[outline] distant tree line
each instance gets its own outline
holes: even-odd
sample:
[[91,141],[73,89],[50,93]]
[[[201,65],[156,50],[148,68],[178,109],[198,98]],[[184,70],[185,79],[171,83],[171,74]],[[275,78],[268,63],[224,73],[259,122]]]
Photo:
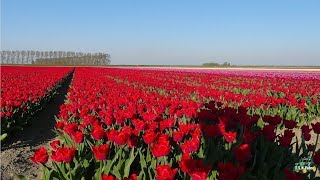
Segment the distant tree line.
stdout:
[[0,51],[1,55],[1,64],[31,64],[54,65],[109,65],[111,62],[110,58],[112,57],[109,54],[105,53],[85,53],[81,52],[63,51],[37,51],[29,50],[25,51],[25,50],[20,51],[16,50],[17,51]]
[[205,63],[201,65],[207,67],[212,67],[223,66],[223,67],[227,66],[231,66],[232,65],[228,62],[223,62],[225,63],[221,64],[214,62],[208,62],[210,63]]
[[105,65],[109,65],[111,61],[110,60],[110,56],[109,54],[98,53],[94,54],[86,55],[69,57],[53,58],[41,58],[37,59],[31,63],[36,65],[38,64],[41,65],[99,65],[97,66]]

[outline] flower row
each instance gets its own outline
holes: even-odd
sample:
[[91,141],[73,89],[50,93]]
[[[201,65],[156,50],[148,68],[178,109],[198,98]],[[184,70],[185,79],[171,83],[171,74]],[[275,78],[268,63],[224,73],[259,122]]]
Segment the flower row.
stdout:
[[[261,179],[301,179],[316,176],[314,171],[302,175],[293,172],[294,163],[303,155],[312,157],[315,164],[320,164],[320,153],[316,146],[317,142],[310,142],[311,133],[320,134],[320,123],[304,124],[300,130],[301,125],[295,121],[278,116],[260,116],[256,114],[249,115],[246,107],[226,107],[220,102],[213,101],[209,98],[204,101],[190,98],[189,84],[179,83],[171,88],[178,93],[168,93],[170,89],[165,92],[158,89],[165,86],[147,80],[158,78],[157,73],[149,72],[149,77],[144,80],[138,75],[134,75],[133,70],[88,68],[76,68],[74,78],[71,84],[66,102],[61,106],[56,125],[57,139],[51,142],[49,150],[42,148],[37,150],[31,160],[44,167],[44,179],[50,179],[54,178],[65,179],[180,179],[188,178],[197,179],[237,179],[242,178]],[[301,131],[303,143],[299,144],[295,142],[296,133]],[[46,166],[49,156],[52,161],[52,169]],[[167,76],[168,83],[173,77]],[[135,83],[131,77],[136,77]]]
[[1,113],[0,111],[1,118],[1,126],[3,134],[15,130],[15,127],[20,127],[27,123],[27,114],[32,114],[39,110],[44,103],[42,102],[49,100],[53,95],[58,87],[66,76],[71,72],[72,68],[66,68],[58,67],[60,68],[50,67],[27,67],[5,66],[1,66]]

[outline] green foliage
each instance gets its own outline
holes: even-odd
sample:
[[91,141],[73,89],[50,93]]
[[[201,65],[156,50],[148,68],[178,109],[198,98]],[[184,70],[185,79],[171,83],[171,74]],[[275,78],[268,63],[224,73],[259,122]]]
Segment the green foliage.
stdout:
[[225,62],[222,64],[221,64],[214,62],[211,62],[207,63],[203,63],[202,66],[209,67],[216,67],[223,66],[221,67],[231,66],[231,64],[227,62]]

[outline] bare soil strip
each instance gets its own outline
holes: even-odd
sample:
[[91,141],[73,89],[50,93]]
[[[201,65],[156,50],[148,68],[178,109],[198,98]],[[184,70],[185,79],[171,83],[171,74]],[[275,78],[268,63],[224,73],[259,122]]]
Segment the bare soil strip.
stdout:
[[53,131],[55,123],[55,117],[59,112],[59,107],[63,103],[71,82],[73,74],[66,79],[66,80],[58,90],[58,94],[39,112],[35,114],[30,127],[25,127],[23,131],[20,131],[13,135],[8,137],[5,142],[1,144],[1,151],[0,155],[1,161],[1,180],[9,180],[14,179],[15,175],[23,175],[29,179],[41,179],[41,172],[38,168],[29,158],[33,155],[35,150],[41,146],[48,146],[48,142],[54,138],[55,134]]

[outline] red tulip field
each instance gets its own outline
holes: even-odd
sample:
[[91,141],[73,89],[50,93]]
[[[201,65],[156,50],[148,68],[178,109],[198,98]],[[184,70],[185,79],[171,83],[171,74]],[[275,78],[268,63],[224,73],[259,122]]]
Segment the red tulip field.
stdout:
[[47,67],[43,68],[25,67],[15,67],[5,66],[1,68],[1,129],[1,133],[6,136],[8,132],[13,131],[20,128],[24,125],[28,123],[29,115],[33,114],[37,111],[41,109],[45,101],[47,101],[52,97],[55,92],[57,88],[65,78],[72,70],[72,68],[65,68]]
[[[46,145],[36,149],[29,159],[38,167],[43,179],[81,180],[86,179],[118,179],[122,180],[147,179],[167,180],[174,179],[215,180],[258,179],[263,180],[276,179],[319,179],[320,155],[320,71],[313,72],[293,71],[265,71],[233,70],[135,68],[55,67],[9,67],[1,67],[1,122],[2,134],[7,133],[5,141],[11,138],[11,133],[25,126],[34,113],[46,105],[46,99],[52,98],[58,86],[68,76],[73,76],[64,103],[60,107],[53,130],[57,136]],[[310,169],[299,169],[296,164],[304,158],[310,159]]]

